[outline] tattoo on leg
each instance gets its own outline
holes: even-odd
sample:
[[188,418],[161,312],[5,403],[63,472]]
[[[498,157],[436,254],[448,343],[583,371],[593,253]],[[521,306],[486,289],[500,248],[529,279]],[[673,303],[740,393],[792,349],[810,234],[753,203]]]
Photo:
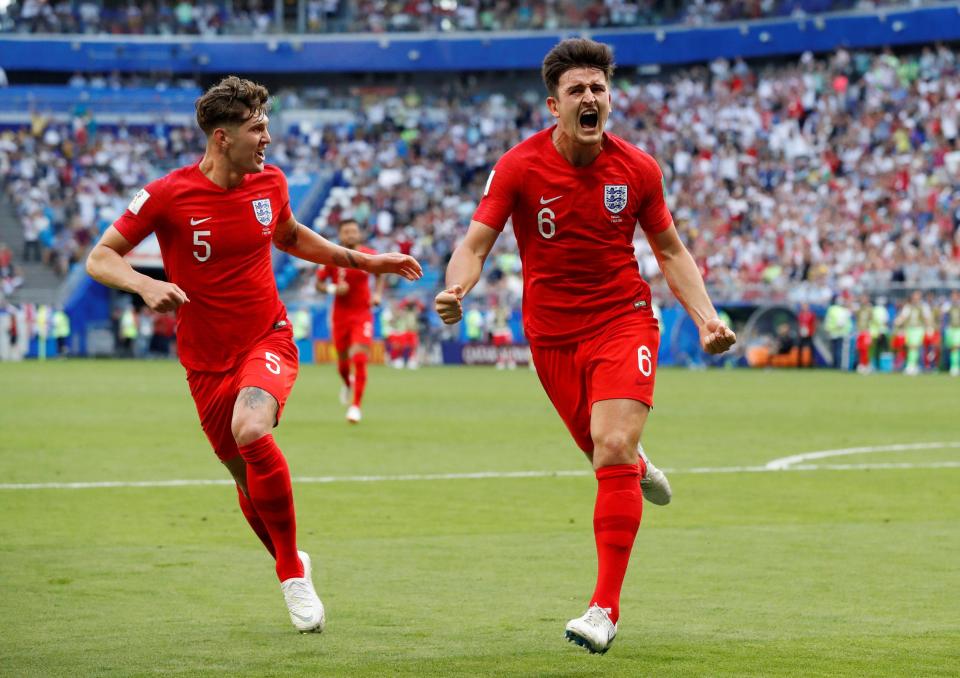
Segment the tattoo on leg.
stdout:
[[257,409],[273,397],[261,389],[254,387],[247,387],[241,391],[240,398],[243,405],[251,409]]

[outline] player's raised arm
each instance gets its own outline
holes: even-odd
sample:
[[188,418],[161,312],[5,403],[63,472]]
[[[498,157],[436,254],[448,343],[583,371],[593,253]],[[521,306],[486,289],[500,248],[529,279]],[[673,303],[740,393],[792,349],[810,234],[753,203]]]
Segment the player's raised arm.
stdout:
[[422,277],[422,269],[417,260],[410,256],[399,253],[391,253],[370,255],[334,244],[298,222],[291,216],[287,221],[278,224],[273,238],[274,244],[281,250],[299,258],[322,265],[331,264],[344,268],[354,268],[376,274],[395,273],[409,280],[416,280]]
[[89,275],[100,283],[118,289],[138,294],[151,309],[161,313],[170,311],[189,301],[186,293],[175,284],[157,280],[142,274],[133,269],[124,257],[133,247],[115,226],[110,226],[90,252],[86,264],[86,269]]
[[667,229],[657,233],[646,233],[649,243],[663,273],[672,291],[698,327],[702,347],[707,353],[718,354],[729,349],[736,342],[736,336],[720,319],[706,291],[703,280],[695,261],[680,239],[675,226],[671,223]]
[[435,309],[445,324],[452,324],[458,322],[462,316],[461,300],[476,284],[479,280],[484,262],[501,232],[475,220],[470,225],[464,240],[455,248],[447,268],[445,281],[446,289],[438,294],[435,299]]

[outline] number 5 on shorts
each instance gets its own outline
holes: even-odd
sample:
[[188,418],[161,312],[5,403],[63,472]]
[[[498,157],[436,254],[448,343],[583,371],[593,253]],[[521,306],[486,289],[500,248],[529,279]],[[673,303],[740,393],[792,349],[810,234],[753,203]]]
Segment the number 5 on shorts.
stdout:
[[640,373],[645,377],[649,377],[652,372],[652,358],[650,349],[645,345],[641,345],[638,350],[638,365]]
[[279,357],[270,352],[265,352],[266,366],[267,370],[275,375],[279,375],[281,370]]

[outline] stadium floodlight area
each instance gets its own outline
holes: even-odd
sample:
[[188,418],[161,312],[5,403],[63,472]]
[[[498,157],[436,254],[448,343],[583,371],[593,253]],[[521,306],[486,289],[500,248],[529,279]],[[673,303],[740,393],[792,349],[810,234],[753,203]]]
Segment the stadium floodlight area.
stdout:
[[[67,36],[5,35],[0,41],[0,62],[7,71],[96,72],[115,70],[123,72],[220,73],[230,72],[259,73],[457,71],[539,69],[543,54],[571,30],[490,33],[418,34],[311,36],[289,34],[258,38],[175,36]],[[581,34],[613,45],[620,66],[667,65],[708,61],[720,57],[762,58],[794,54],[808,50],[818,52],[836,49],[905,45],[960,40],[960,10],[956,3],[918,8],[884,9],[869,13],[828,14],[809,17],[719,24],[701,28],[669,26],[648,29],[590,30]]]

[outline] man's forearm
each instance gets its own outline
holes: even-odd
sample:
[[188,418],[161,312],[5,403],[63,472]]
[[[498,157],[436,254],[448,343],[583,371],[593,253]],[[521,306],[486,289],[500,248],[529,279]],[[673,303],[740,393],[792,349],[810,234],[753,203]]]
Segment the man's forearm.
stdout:
[[445,284],[448,289],[455,285],[460,285],[463,289],[465,296],[479,281],[485,259],[462,244],[454,250],[446,271]]
[[298,224],[281,240],[275,240],[276,246],[283,251],[299,258],[321,265],[332,264],[342,268],[354,268],[367,271],[371,256],[332,243],[302,224]]
[[717,317],[717,313],[707,293],[702,276],[692,256],[685,248],[680,254],[661,260],[660,265],[669,286],[671,290],[699,329],[708,320]]
[[86,270],[91,277],[106,286],[137,294],[141,293],[142,283],[149,278],[133,269],[129,264],[120,254],[109,247],[98,244],[91,251],[86,263]]

